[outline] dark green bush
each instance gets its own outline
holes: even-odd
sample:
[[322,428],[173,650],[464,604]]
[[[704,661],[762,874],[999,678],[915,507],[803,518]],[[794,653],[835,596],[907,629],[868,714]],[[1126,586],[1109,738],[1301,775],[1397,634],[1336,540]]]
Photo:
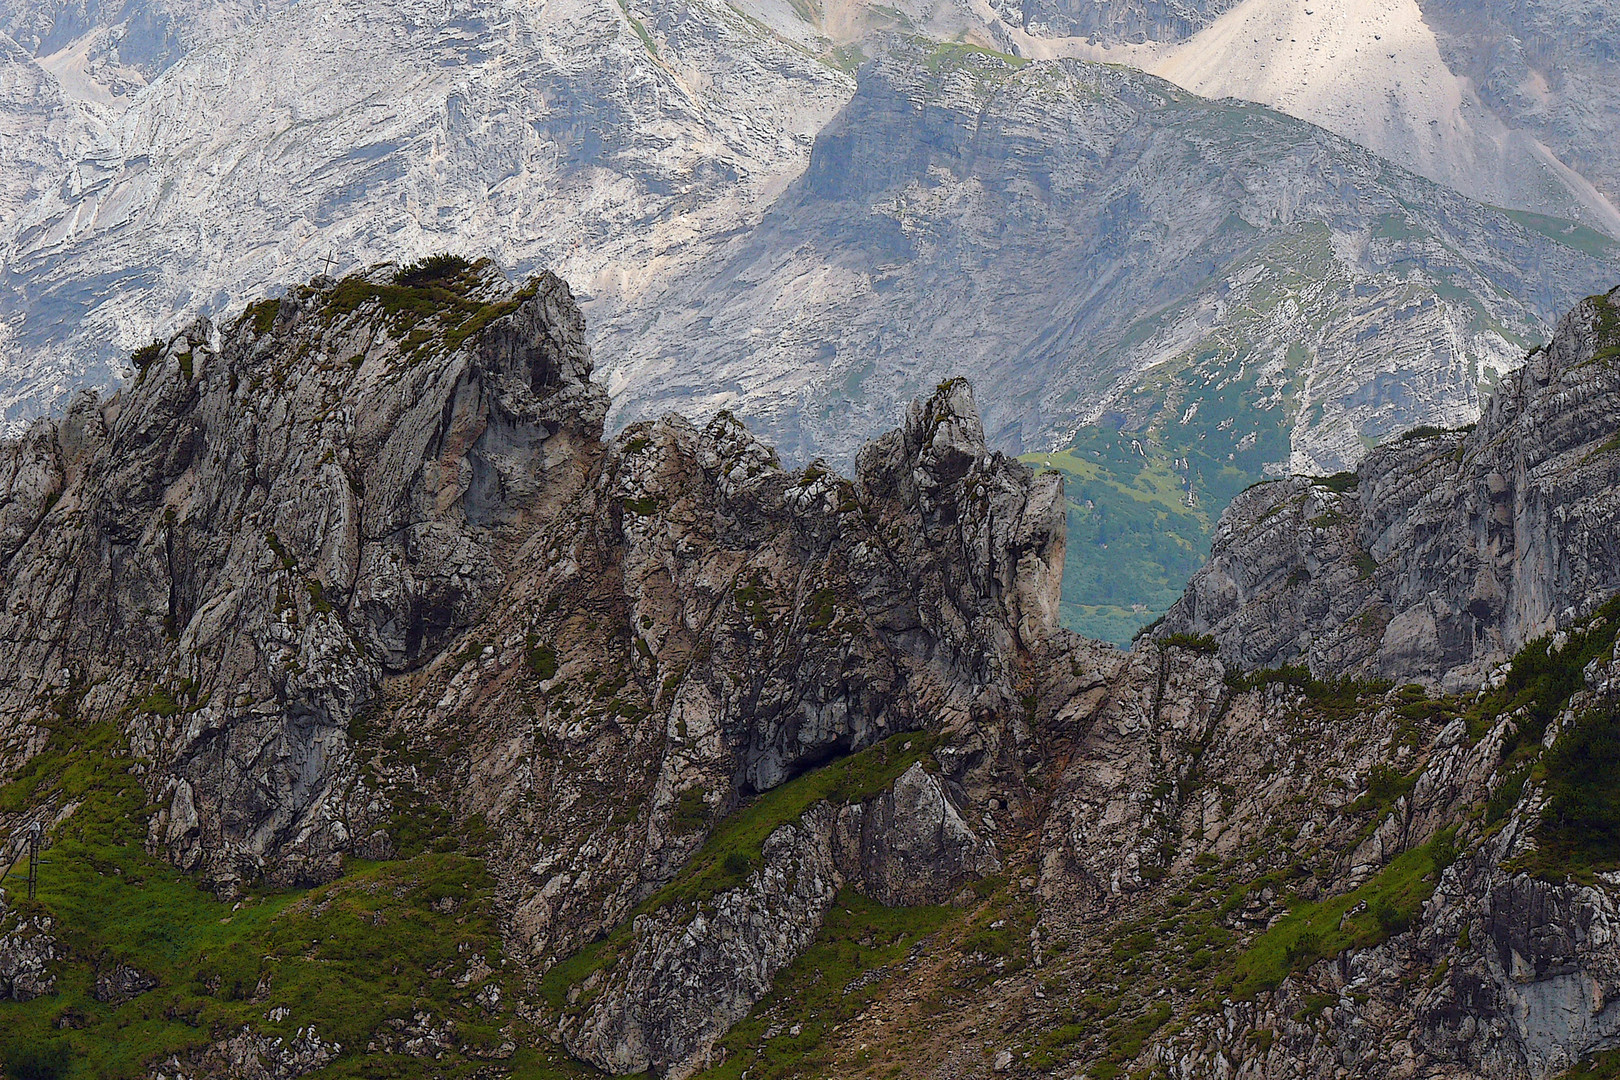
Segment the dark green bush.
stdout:
[[[678,797],[675,812],[672,817],[670,827],[675,834],[689,834],[701,830],[707,823],[709,815],[709,807],[701,787],[691,787],[682,791]],[[747,858],[739,856],[745,871],[747,866]],[[732,871],[729,862],[725,868],[728,874]]]
[[71,1050],[64,1040],[54,1040],[47,1044],[14,1051],[6,1055],[4,1075],[12,1080],[57,1080],[67,1074],[72,1060]]
[[1376,922],[1383,931],[1391,935],[1400,933],[1410,928],[1416,917],[1416,913],[1395,903],[1387,901],[1380,901],[1371,906],[1371,912]]
[[448,286],[456,284],[472,267],[471,263],[463,257],[448,253],[439,253],[425,257],[402,268],[395,275],[394,282],[399,285],[416,288],[431,285]]
[[1583,861],[1611,861],[1620,858],[1620,708],[1613,704],[1581,714],[1558,740],[1546,759],[1548,806],[1545,819],[1547,839],[1556,847]]
[[1313,478],[1313,484],[1324,487],[1337,493],[1347,493],[1357,489],[1359,482],[1358,474],[1353,471],[1344,471],[1325,477]]
[[1176,647],[1194,651],[1214,654],[1218,651],[1218,645],[1214,637],[1210,635],[1195,635],[1182,632],[1177,632],[1158,639],[1158,643],[1161,648]]
[[543,681],[550,680],[558,673],[558,655],[553,647],[539,643],[536,635],[530,633],[526,639],[526,659],[530,670]]
[[130,356],[130,362],[137,372],[144,372],[147,368],[160,359],[165,347],[165,343],[157,338],[153,341],[137,350]]
[[1611,655],[1620,623],[1620,596],[1605,602],[1584,625],[1570,629],[1564,648],[1553,652],[1550,637],[1542,637],[1525,645],[1514,657],[1504,686],[1483,702],[1471,727],[1477,731],[1488,726],[1500,715],[1526,707],[1528,718],[1519,724],[1517,735],[1503,748],[1509,754],[1517,745],[1532,745],[1542,739],[1548,723],[1560,712],[1573,693],[1584,687],[1584,668],[1594,659]]

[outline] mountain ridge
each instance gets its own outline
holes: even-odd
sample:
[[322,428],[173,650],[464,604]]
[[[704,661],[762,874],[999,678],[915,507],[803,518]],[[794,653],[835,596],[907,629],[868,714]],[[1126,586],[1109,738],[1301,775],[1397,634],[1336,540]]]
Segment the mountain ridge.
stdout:
[[[617,1073],[786,1076],[797,1068],[968,1077],[1160,1069],[1178,1076],[1445,1069],[1458,1076],[1549,1077],[1605,1050],[1620,1031],[1614,1000],[1619,828],[1578,759],[1615,753],[1616,602],[1555,618],[1563,634],[1522,647],[1497,685],[1461,693],[1226,663],[1221,642],[1182,631],[1120,652],[1055,625],[1066,532],[1061,476],[1037,474],[989,449],[966,381],[942,382],[842,478],[818,465],[791,472],[733,417],[651,420],[608,439],[579,309],[557,277],[508,284],[492,266],[447,257],[312,283],[141,351],[135,383],[0,446],[1,634],[26,646],[0,654],[0,819],[10,833],[39,820],[51,845],[36,901],[10,893],[0,914],[0,1063],[72,1076],[363,1075],[369,1071],[592,1076],[558,1049]],[[1505,440],[1538,447],[1563,425],[1616,424],[1601,395],[1620,365],[1578,311],[1552,346],[1560,370],[1604,373],[1566,387],[1528,369],[1504,385]]]

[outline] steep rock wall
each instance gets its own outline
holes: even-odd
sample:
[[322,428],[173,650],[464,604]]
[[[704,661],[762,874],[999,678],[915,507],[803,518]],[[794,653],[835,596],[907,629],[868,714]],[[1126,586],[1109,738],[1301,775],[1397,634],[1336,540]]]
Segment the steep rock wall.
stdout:
[[1326,483],[1299,478],[1252,488],[1223,514],[1210,561],[1155,633],[1212,634],[1228,659],[1251,667],[1305,660],[1318,673],[1360,672],[1432,679],[1452,687],[1473,683],[1528,640],[1568,623],[1620,589],[1620,549],[1616,542],[1620,382],[1620,297],[1619,291],[1583,301],[1561,321],[1551,345],[1535,351],[1489,400],[1478,426],[1464,432],[1414,433],[1371,452],[1354,475]]

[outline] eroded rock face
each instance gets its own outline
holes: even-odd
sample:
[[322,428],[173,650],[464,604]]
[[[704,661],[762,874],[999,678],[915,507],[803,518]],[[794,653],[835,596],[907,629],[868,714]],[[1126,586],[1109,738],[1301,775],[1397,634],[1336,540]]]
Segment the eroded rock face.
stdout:
[[92,988],[91,995],[98,1002],[116,1004],[121,1004],[153,989],[159,984],[151,975],[121,963],[117,963],[98,975]]
[[52,970],[56,954],[56,939],[52,932],[52,921],[47,917],[23,917],[12,911],[5,901],[5,894],[0,891],[0,1001],[24,1002],[55,991],[56,977]]
[[1619,589],[1620,455],[1615,452],[1620,391],[1620,297],[1619,290],[1583,302],[1561,321],[1553,341],[1503,383],[1473,430],[1402,438],[1367,455],[1352,484],[1292,480],[1259,486],[1239,497],[1222,517],[1212,557],[1157,633],[1213,634],[1227,659],[1251,667],[1303,660],[1320,673],[1364,672],[1468,686],[1526,641],[1568,623]]
[[[489,858],[500,882],[513,952],[538,972],[614,925],[679,871],[722,818],[743,800],[900,732],[957,730],[994,755],[998,717],[1022,711],[1026,653],[1053,632],[1064,529],[1060,484],[987,449],[969,386],[954,380],[909,410],[902,428],[864,450],[853,482],[816,465],[791,474],[731,416],[702,427],[673,416],[601,440],[606,395],[592,383],[580,316],[562,282],[544,275],[518,290],[479,265],[424,284],[387,266],[341,283],[322,278],[221,328],[203,321],[157,350],[129,390],[105,402],[90,398],[5,451],[17,541],[5,564],[5,634],[28,645],[4,657],[4,731],[13,769],[40,747],[31,717],[64,701],[79,720],[114,719],[149,768],[150,846],[224,890],[261,876],[287,884],[332,877],[342,855],[388,856],[390,818],[427,802],[496,825]],[[690,1071],[812,938],[835,891],[847,884],[887,903],[941,902],[1001,861],[969,819],[961,773],[940,777],[919,766],[852,802],[836,797],[773,833],[760,874],[715,898],[715,913],[673,908],[645,921],[634,954],[568,1036],[579,1054],[608,1068]]]
[[951,898],[967,881],[1000,871],[1003,866],[994,846],[965,819],[968,802],[965,794],[918,763],[910,767],[889,789],[873,799],[842,808],[832,831],[834,861],[843,880],[886,906],[910,906],[941,903]]
[[[1610,588],[1612,403],[1611,300],[1580,307],[1471,434],[1415,438],[1378,451],[1351,485],[1292,480],[1254,489],[1223,522],[1222,546],[1176,610],[1221,613],[1206,640],[1161,637],[1124,654],[1053,625],[1065,534],[1060,482],[988,451],[970,386],[952,379],[907,409],[901,427],[861,449],[849,480],[817,463],[792,473],[733,417],[663,418],[602,439],[605,404],[567,286],[547,275],[516,289],[486,267],[449,263],[310,284],[221,328],[202,322],[150,354],[140,380],[0,448],[7,529],[0,665],[0,764],[10,775],[72,724],[111,721],[133,754],[153,808],[147,845],[221,890],[332,877],[343,855],[388,857],[410,821],[483,861],[493,880],[517,1004],[481,1067],[498,1074],[521,1040],[549,1040],[606,1071],[685,1077],[752,1048],[722,1041],[826,929],[841,891],[893,906],[951,904],[950,926],[855,981],[907,977],[821,1045],[836,1074],[888,1038],[912,1071],[952,1077],[1113,1063],[1185,1077],[1546,1077],[1620,1039],[1613,875],[1551,883],[1520,872],[1550,797],[1526,760],[1540,731],[1518,707],[1471,726],[1467,703],[1365,685],[1328,694],[1242,669],[1300,655],[1328,671],[1453,672]],[[249,1025],[153,1067],[152,1075],[294,1077],[355,1053],[306,1027],[281,1041]],[[1324,931],[1375,921],[1380,931],[1247,982],[1241,966],[1292,908],[1335,904]],[[13,996],[51,993],[63,956],[48,922],[5,924],[0,912],[0,986]],[[366,1054],[458,1054],[458,1017],[426,1003],[366,1034]],[[1587,709],[1613,707],[1620,660],[1602,652],[1537,745],[1552,746]],[[97,998],[127,1000],[151,979],[112,956],[95,959]],[[1413,907],[1383,903],[1400,873],[1424,882]],[[465,986],[494,970],[483,952],[466,958]]]
[[122,717],[132,750],[159,763],[152,794],[167,807],[152,822],[152,840],[182,866],[223,882],[265,874],[286,881],[327,877],[343,851],[383,851],[381,804],[357,788],[347,727],[376,698],[386,673],[416,665],[491,607],[505,577],[495,553],[501,532],[537,501],[533,490],[577,484],[586,464],[574,448],[599,436],[606,397],[589,382],[582,323],[561,281],[545,276],[521,294],[495,278],[468,281],[465,304],[489,317],[487,324],[437,363],[416,363],[398,326],[352,308],[387,286],[387,268],[370,280],[330,281],[261,307],[223,331],[203,320],[162,347],[129,390],[104,403],[84,396],[61,423],[41,422],[22,444],[7,444],[4,637],[19,644],[0,658],[0,710],[9,736],[52,696],[72,692],[84,717]]
[[571,1052],[617,1074],[653,1070],[663,1076],[683,1077],[717,1062],[712,1045],[769,990],[775,975],[810,945],[841,888],[848,886],[890,907],[945,903],[968,881],[1002,869],[995,847],[970,826],[942,780],[917,763],[873,799],[837,807],[820,801],[793,823],[776,828],[763,844],[763,864],[739,886],[723,890],[695,907],[667,907],[635,919],[631,940],[614,969],[591,976],[580,989],[591,998],[589,1006],[566,1016],[562,1032]]
[[[1502,870],[1502,863],[1533,848],[1533,816],[1516,816],[1473,855],[1445,868],[1416,926],[1373,948],[1353,950],[1291,976],[1273,993],[1226,1007],[1168,1040],[1154,1055],[1178,1078],[1434,1075],[1528,1077],[1556,1077],[1620,1037],[1620,1011],[1612,1002],[1620,981],[1615,929],[1620,912],[1611,885],[1551,884]],[[1473,755],[1460,748],[1439,755],[1424,777]],[[1419,797],[1415,804],[1434,810],[1432,802]],[[1256,1032],[1267,1033],[1257,1050]],[[1479,745],[1496,750],[1494,739]]]
[[263,1036],[246,1027],[199,1052],[187,1055],[184,1059],[177,1056],[159,1064],[151,1073],[153,1080],[199,1080],[203,1078],[225,1076],[247,1080],[295,1080],[332,1062],[343,1048],[340,1044],[322,1039],[314,1028],[302,1029],[291,1039]]

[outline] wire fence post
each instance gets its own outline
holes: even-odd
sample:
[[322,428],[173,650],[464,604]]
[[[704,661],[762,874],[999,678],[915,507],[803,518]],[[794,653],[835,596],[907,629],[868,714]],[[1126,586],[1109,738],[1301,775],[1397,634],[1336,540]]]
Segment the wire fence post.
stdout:
[[28,898],[31,902],[35,900],[38,880],[39,851],[41,827],[41,823],[35,822],[29,834],[29,867],[27,884],[28,888]]

